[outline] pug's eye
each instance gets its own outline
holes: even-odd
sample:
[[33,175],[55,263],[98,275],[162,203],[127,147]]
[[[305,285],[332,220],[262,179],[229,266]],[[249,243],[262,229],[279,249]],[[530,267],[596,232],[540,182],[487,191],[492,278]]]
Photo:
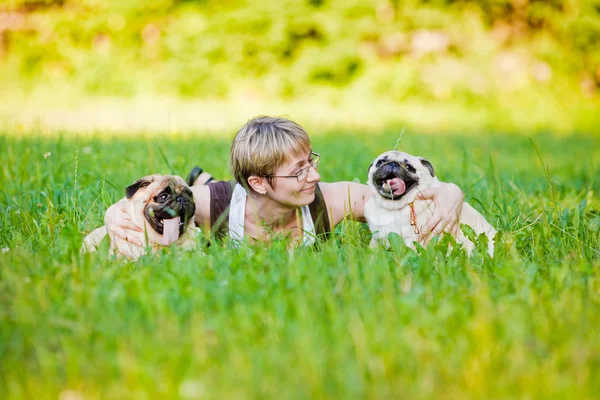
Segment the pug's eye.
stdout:
[[163,193],[159,195],[156,200],[159,202],[163,202],[167,200],[169,198],[169,194],[165,193]]
[[415,173],[416,171],[416,170],[412,165],[408,164],[406,166],[407,171],[411,173]]

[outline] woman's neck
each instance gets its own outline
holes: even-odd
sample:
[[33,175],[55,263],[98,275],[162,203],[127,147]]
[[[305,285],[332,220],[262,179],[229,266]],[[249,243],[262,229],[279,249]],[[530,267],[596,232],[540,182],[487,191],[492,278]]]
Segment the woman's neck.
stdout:
[[261,196],[251,192],[247,197],[245,211],[246,222],[250,222],[254,225],[258,225],[265,226],[271,229],[276,230],[298,225],[298,221],[301,215],[301,209],[298,207],[287,206],[277,202],[265,196]]

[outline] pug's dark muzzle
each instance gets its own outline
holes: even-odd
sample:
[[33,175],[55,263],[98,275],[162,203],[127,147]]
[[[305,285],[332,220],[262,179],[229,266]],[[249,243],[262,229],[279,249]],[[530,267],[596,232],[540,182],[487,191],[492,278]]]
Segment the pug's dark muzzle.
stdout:
[[[415,186],[418,185],[418,178],[408,171],[406,165],[394,161],[390,161],[383,164],[378,167],[373,174],[372,180],[377,191],[382,197],[393,200],[399,200]],[[396,178],[398,178],[404,182],[405,188],[402,194],[394,194],[390,187],[385,183]]]
[[179,231],[179,235],[182,235],[189,222],[194,218],[195,212],[195,204],[190,196],[184,193],[170,198],[170,199],[162,203],[157,203],[153,202],[148,204],[144,211],[144,216],[156,232],[162,235],[164,232],[164,227],[163,220],[171,219],[180,216]]

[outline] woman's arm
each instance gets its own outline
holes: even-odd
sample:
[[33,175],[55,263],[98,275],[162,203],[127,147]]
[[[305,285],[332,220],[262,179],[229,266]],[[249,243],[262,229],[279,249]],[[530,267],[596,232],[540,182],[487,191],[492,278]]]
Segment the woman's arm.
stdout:
[[208,234],[211,228],[210,223],[211,223],[210,216],[210,209],[211,199],[210,190],[208,186],[203,184],[196,184],[190,188],[192,191],[196,209],[195,214],[195,221],[196,225],[202,229],[202,231]]
[[323,194],[327,208],[329,213],[330,221],[332,227],[339,223],[345,218],[361,222],[366,222],[364,215],[364,208],[367,201],[371,198],[372,194],[371,190],[367,185],[354,182],[335,182],[331,183],[318,183]]
[[[432,237],[446,231],[455,233],[459,226],[459,220],[465,195],[457,185],[450,183],[441,183],[441,187],[425,190],[416,196],[421,200],[432,200],[435,206],[433,214],[429,221],[421,230],[419,241],[426,244]],[[368,185],[352,182],[335,182],[333,183],[319,183],[329,214],[331,225],[335,226],[345,218],[356,221],[365,222],[364,212],[365,204],[373,195]]]

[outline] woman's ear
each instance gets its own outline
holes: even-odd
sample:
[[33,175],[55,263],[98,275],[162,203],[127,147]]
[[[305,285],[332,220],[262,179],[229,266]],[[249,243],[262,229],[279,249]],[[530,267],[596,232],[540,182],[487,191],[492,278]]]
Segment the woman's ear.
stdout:
[[256,176],[251,176],[247,179],[248,185],[254,192],[255,192],[263,195],[267,193],[267,190],[265,186],[266,181],[265,178]]

